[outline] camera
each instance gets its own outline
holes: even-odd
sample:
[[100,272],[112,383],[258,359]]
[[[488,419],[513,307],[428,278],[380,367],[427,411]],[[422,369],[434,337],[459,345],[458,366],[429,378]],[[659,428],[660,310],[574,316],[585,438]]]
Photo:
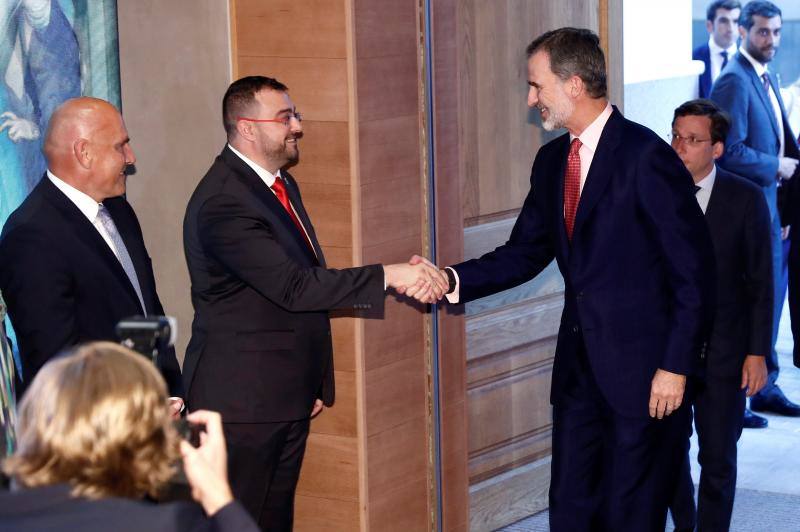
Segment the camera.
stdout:
[[205,431],[205,425],[200,423],[194,423],[190,422],[184,418],[173,421],[175,427],[181,438],[185,440],[197,449],[200,445],[200,433]]
[[158,354],[164,352],[174,344],[176,338],[177,324],[175,318],[168,316],[134,316],[122,320],[118,323],[115,330],[120,344],[141,354],[151,359],[153,363],[157,364]]

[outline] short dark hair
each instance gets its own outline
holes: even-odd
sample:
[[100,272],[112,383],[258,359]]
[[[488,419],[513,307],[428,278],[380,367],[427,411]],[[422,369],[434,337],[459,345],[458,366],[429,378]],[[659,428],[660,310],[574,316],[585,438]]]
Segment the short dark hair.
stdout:
[[527,57],[531,58],[536,52],[543,51],[548,52],[551,71],[562,80],[566,80],[573,76],[577,76],[584,82],[588,94],[595,98],[605,97],[607,93],[607,81],[604,56],[598,36],[588,29],[566,27],[544,33],[529,44],[526,50]]
[[704,116],[709,118],[711,123],[710,128],[710,132],[712,143],[722,142],[724,143],[731,126],[731,122],[728,114],[719,107],[713,101],[706,99],[696,99],[685,102],[675,109],[672,123],[673,127],[678,118],[686,116]]
[[716,17],[716,13],[718,9],[732,10],[737,9],[741,9],[741,3],[737,0],[717,0],[708,5],[706,16],[707,21],[714,23]]
[[742,10],[739,19],[739,26],[744,27],[748,32],[754,24],[753,16],[757,15],[766,18],[772,18],[776,16],[782,17],[782,12],[776,5],[771,2],[763,0],[754,0],[747,3]]
[[228,88],[223,98],[222,107],[223,124],[229,140],[233,137],[236,131],[237,117],[247,115],[249,109],[255,102],[255,95],[262,90],[267,89],[282,92],[289,91],[285,85],[273,78],[262,76],[247,76],[234,81]]

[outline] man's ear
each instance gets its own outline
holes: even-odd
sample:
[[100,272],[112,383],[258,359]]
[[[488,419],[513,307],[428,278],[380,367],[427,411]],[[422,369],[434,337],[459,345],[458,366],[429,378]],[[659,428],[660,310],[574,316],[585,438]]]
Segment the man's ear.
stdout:
[[245,120],[237,120],[236,129],[237,133],[240,137],[249,141],[254,140],[254,130],[253,132],[254,125],[253,123]]
[[712,155],[715,160],[719,159],[723,154],[725,149],[725,145],[723,141],[719,141],[712,144]]
[[74,156],[81,166],[86,169],[90,169],[92,164],[93,157],[91,151],[91,146],[88,140],[81,138],[74,142],[73,147]]
[[706,28],[709,34],[713,33],[713,21],[708,21],[707,19],[706,24]]
[[574,98],[576,98],[584,91],[585,87],[583,81],[580,77],[576,76],[571,76],[569,83],[569,94]]

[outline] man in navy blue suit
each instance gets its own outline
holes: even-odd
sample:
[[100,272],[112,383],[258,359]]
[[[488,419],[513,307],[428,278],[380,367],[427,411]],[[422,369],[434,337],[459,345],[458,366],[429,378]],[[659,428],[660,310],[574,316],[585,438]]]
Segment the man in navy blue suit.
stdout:
[[[769,376],[767,383],[762,390],[751,398],[750,405],[753,411],[767,411],[789,416],[800,416],[800,406],[787,399],[776,383],[779,372],[777,354],[774,348],[787,285],[786,263],[784,246],[788,228],[782,231],[777,199],[779,187],[793,176],[797,169],[800,151],[791,131],[776,79],[773,73],[768,70],[768,64],[774,57],[780,43],[782,21],[780,8],[767,1],[752,1],[744,6],[739,23],[739,30],[742,40],[739,51],[714,85],[710,98],[731,116],[732,126],[726,141],[726,150],[718,166],[748,179],[762,187],[770,210],[774,284],[773,347],[766,360]],[[745,427],[767,426],[766,418],[745,413]]]
[[699,46],[693,50],[692,59],[704,61],[705,69],[699,77],[699,98],[707,98],[715,81],[736,52],[736,41],[738,34],[738,20],[741,10],[741,3],[737,0],[716,0],[708,6],[706,25],[709,35],[708,43]]
[[668,503],[675,488],[674,473],[682,461],[691,410],[684,404],[687,377],[701,372],[713,293],[713,258],[710,238],[702,213],[695,200],[691,177],[672,149],[651,131],[626,119],[608,103],[604,56],[597,36],[587,29],[564,28],[543,34],[528,46],[528,106],[539,110],[546,131],[564,127],[569,132],[540,148],[532,167],[531,187],[508,242],[486,255],[445,269],[450,285],[449,302],[463,303],[516,286],[534,277],[555,258],[565,280],[565,301],[554,362],[551,401],[554,406],[552,476],[550,491],[550,525],[552,531],[664,531]]
[[712,101],[701,99],[684,103],[675,110],[672,126],[672,146],[691,173],[697,189],[695,197],[705,215],[713,243],[716,261],[716,301],[714,323],[709,341],[705,380],[699,385],[694,398],[694,421],[698,437],[698,460],[702,468],[696,509],[688,453],[679,477],[678,487],[671,508],[676,531],[711,531],[729,530],[736,484],[737,443],[742,431],[745,396],[752,396],[765,384],[767,374],[765,356],[771,349],[773,302],[773,287],[769,212],[761,189],[751,182],[715,166],[715,159],[721,158],[730,124],[728,117]]

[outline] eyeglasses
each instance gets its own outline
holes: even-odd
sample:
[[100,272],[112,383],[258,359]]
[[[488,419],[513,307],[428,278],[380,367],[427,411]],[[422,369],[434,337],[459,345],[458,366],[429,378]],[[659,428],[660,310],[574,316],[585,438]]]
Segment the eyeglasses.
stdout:
[[289,127],[291,119],[293,118],[299,122],[302,122],[302,115],[298,112],[290,113],[290,114],[283,118],[273,119],[257,119],[239,116],[237,116],[237,120],[247,121],[251,122],[262,123],[280,123],[285,127]]
[[693,136],[682,136],[674,131],[667,135],[672,143],[677,143],[681,141],[685,142],[691,146],[697,146],[702,143],[707,142],[712,142],[712,138],[704,139],[699,139]]

